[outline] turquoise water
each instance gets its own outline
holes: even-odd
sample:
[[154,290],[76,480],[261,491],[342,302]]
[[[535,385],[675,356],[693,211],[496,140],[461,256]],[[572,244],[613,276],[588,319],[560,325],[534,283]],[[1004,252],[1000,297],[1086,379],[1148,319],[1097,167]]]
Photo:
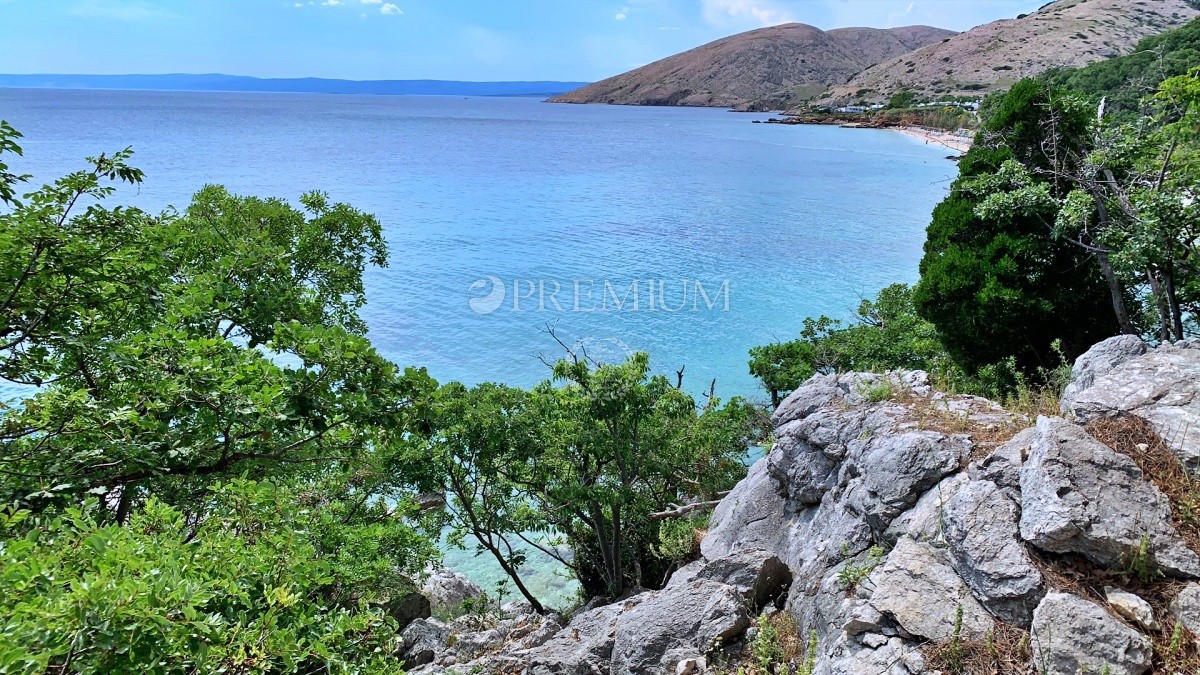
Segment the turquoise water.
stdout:
[[[438,380],[495,381],[528,386],[548,376],[541,359],[560,354],[546,327],[609,361],[635,350],[651,352],[655,369],[669,374],[685,366],[687,388],[698,393],[716,379],[718,394],[765,398],[745,369],[749,347],[796,336],[806,315],[850,316],[859,299],[894,281],[915,281],[928,215],[957,170],[944,151],[895,132],[749,123],[764,116],[695,109],[551,105],[527,98],[380,97],[319,95],[0,90],[0,116],[26,134],[25,155],[13,168],[45,180],[81,166],[82,156],[132,146],[148,180],[139,190],[125,190],[120,199],[152,210],[183,205],[205,183],[222,183],[237,192],[294,199],[314,188],[380,217],[391,249],[391,265],[368,273],[369,304],[364,311],[375,346],[401,365],[425,365]],[[469,555],[453,555],[450,562],[492,587],[490,567]],[[571,590],[550,576],[533,583],[558,596]]]

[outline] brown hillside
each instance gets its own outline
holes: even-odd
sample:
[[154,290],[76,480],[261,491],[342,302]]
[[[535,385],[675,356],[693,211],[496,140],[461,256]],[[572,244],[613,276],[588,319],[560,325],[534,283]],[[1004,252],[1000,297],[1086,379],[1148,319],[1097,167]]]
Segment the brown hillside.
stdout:
[[955,32],[924,26],[917,26],[893,29],[849,28],[825,31],[803,24],[785,24],[731,36],[554,98],[553,102],[736,107],[766,98],[811,98],[831,85],[844,83],[852,76],[872,64],[954,36]]
[[925,96],[979,94],[1007,87],[1021,78],[1036,75],[1055,67],[1077,67],[1130,52],[1140,39],[1180,26],[1200,14],[1200,3],[1195,0],[1058,0],[1023,18],[993,22],[907,54],[885,60],[853,77],[847,84],[834,88],[826,98],[836,101],[881,101],[898,91],[911,90]]

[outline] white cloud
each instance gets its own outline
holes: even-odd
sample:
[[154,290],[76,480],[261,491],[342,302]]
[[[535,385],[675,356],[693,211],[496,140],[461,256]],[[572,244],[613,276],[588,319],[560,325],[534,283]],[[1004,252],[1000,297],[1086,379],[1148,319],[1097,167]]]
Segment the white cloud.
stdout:
[[619,21],[623,21],[627,19],[627,15],[624,11],[620,11],[614,15],[614,20]]
[[725,27],[738,24],[756,24],[761,27],[793,22],[796,20],[789,11],[783,8],[774,0],[701,0],[702,15],[707,22],[718,27]]
[[338,6],[343,4],[342,0],[325,0],[321,3],[323,7],[324,6]]
[[384,3],[380,8],[380,14],[392,16],[404,14],[403,10],[393,3]]
[[659,26],[658,29],[660,31],[677,31],[681,30],[681,27],[677,26]]

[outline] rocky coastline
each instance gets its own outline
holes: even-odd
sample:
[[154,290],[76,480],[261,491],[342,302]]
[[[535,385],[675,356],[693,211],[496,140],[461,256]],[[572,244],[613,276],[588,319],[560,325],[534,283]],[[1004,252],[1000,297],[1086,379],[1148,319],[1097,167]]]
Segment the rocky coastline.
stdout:
[[1193,665],[1200,631],[1200,533],[1171,478],[1200,459],[1200,341],[1151,347],[1131,335],[1101,342],[1077,361],[1058,416],[1023,417],[983,398],[938,393],[925,372],[817,375],[783,401],[773,415],[776,444],[714,511],[699,559],[676,572],[664,589],[633,594],[615,603],[586,605],[571,617],[539,616],[512,604],[489,621],[418,619],[405,628],[402,653],[412,673],[529,673],[537,675],[596,673],[732,673],[765,620],[785,619],[806,646],[803,659],[778,672],[811,672],[815,675],[912,675],[958,672],[1137,675],[1170,671],[1164,653]]

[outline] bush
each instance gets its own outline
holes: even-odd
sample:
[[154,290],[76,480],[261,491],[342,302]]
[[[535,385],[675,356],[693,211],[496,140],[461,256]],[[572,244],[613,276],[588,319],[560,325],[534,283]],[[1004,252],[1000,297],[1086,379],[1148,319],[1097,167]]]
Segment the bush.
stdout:
[[917,315],[913,302],[913,289],[903,284],[895,284],[882,289],[875,300],[863,300],[858,308],[856,322],[849,326],[825,316],[806,319],[800,339],[791,342],[757,347],[751,350],[750,372],[759,379],[772,397],[773,404],[778,405],[783,394],[794,389],[816,373],[860,371],[925,370],[944,376],[955,370],[939,340],[934,326]]
[[212,489],[212,510],[201,523],[190,522],[179,510],[153,499],[124,526],[99,523],[95,503],[67,510],[58,517],[37,516],[10,508],[0,515],[0,668],[4,673],[188,673],[203,672],[276,673],[281,672],[400,673],[394,656],[396,624],[385,615],[386,597],[374,592],[344,606],[327,601],[328,594],[343,578],[341,568],[314,543],[312,532],[317,517],[312,510],[301,509],[285,490],[241,480]]

